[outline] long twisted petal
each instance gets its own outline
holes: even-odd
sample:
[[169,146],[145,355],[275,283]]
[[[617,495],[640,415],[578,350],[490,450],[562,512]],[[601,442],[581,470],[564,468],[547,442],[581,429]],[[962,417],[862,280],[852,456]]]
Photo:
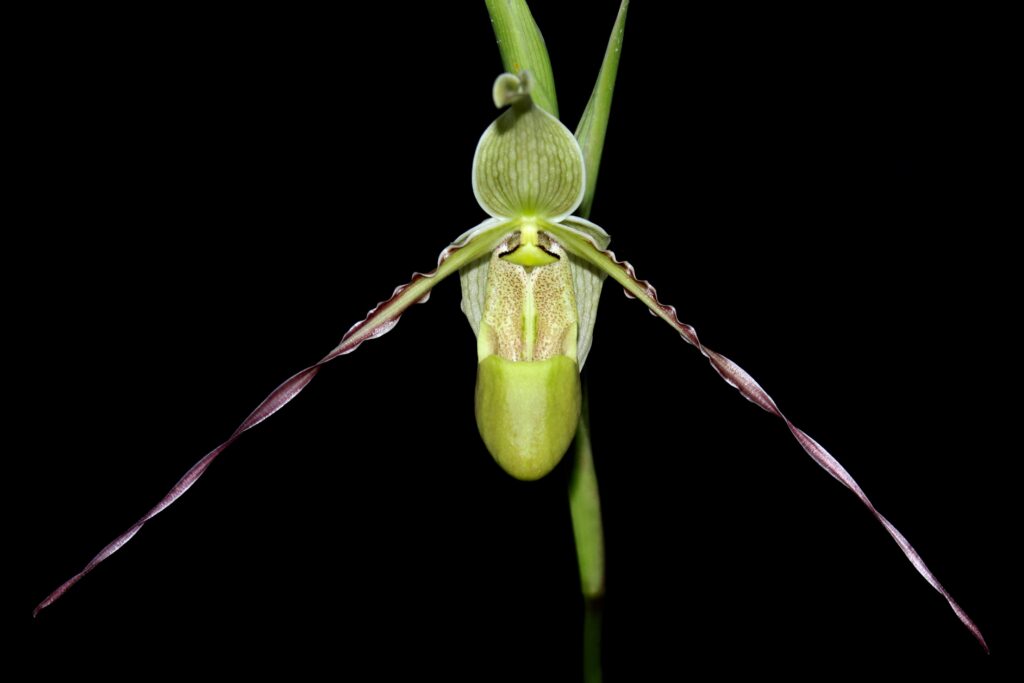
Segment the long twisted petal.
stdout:
[[70,588],[134,537],[144,524],[175,502],[197,481],[216,458],[244,433],[276,413],[302,391],[325,364],[338,357],[352,352],[365,341],[379,337],[391,330],[397,323],[402,313],[413,304],[425,302],[434,286],[466,264],[494,249],[507,230],[507,223],[493,219],[489,219],[463,235],[440,254],[437,267],[428,273],[415,273],[410,282],[395,289],[391,297],[380,303],[368,313],[365,319],[352,326],[334,349],[314,364],[298,372],[286,380],[265,398],[226,440],[195,463],[154,507],[102,549],[82,570],[67,580],[35,607],[34,616],[58,599]]
[[941,584],[916,551],[898,529],[878,511],[854,479],[830,453],[802,430],[794,425],[779,409],[772,398],[746,371],[726,357],[704,346],[693,327],[679,320],[675,308],[661,303],[654,288],[649,282],[638,279],[631,264],[618,260],[612,251],[602,249],[589,234],[565,225],[546,224],[543,228],[554,236],[567,250],[588,261],[620,283],[629,295],[643,302],[651,311],[678,331],[685,341],[698,349],[726,382],[738,390],[743,397],[784,421],[790,431],[809,456],[832,476],[855,494],[893,538],[910,562],[932,587],[944,597],[959,619],[970,631],[988,653],[988,647],[978,627]]

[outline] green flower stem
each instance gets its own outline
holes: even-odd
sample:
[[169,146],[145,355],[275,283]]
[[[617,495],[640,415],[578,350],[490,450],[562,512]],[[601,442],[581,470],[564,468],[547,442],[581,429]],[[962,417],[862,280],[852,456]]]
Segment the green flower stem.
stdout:
[[584,385],[581,417],[576,431],[574,462],[569,489],[570,506],[583,594],[587,602],[597,601],[603,596],[605,579],[604,564],[604,546],[598,485],[594,467],[589,429],[589,411],[587,390]]
[[[602,683],[601,649],[605,579],[604,539],[598,485],[589,430],[589,401],[587,383],[582,386],[582,407],[575,440],[574,461],[569,490],[569,498],[584,604],[583,670],[585,683]],[[577,215],[589,218],[593,200],[622,44],[628,0],[622,0],[596,84],[575,134],[583,151],[586,174],[585,194]]]
[[[570,504],[584,604],[584,680],[588,683],[598,683],[602,680],[601,663],[602,601],[605,588],[605,569],[604,542],[599,492],[589,431],[589,399],[585,383],[582,392],[582,408],[575,441],[574,463],[569,492]],[[591,210],[617,72],[629,0],[623,0],[610,38],[597,82],[576,132],[583,153],[586,172],[585,194],[577,215],[588,218]]]
[[[585,668],[596,672],[596,679],[588,675],[585,680],[600,680],[600,600],[604,595],[605,579],[604,544],[599,492],[589,432],[589,402],[586,383],[582,390],[582,407],[575,440],[574,467],[570,483],[570,507],[573,524],[582,589],[586,605],[585,631],[596,629],[593,633],[584,632]],[[586,174],[586,185],[583,202],[577,214],[587,219],[591,208],[619,62],[628,4],[628,0],[622,0],[597,81],[576,133],[577,138],[583,151]]]
[[598,484],[593,459],[589,429],[589,402],[587,386],[584,382],[582,389],[582,407],[574,444],[574,459],[569,488],[569,499],[584,605],[583,664],[585,683],[600,683],[602,679],[601,660],[601,642],[603,614],[603,598],[605,586],[605,560],[603,531]]
[[584,656],[583,661],[583,679],[585,683],[601,683],[602,679],[601,656],[601,644],[603,617],[602,602],[598,600],[585,599],[583,643]]

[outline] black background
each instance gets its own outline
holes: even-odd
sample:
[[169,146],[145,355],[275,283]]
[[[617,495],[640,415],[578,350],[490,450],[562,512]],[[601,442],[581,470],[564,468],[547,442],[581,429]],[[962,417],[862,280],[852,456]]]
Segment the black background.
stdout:
[[[145,651],[140,670],[178,671],[192,655],[210,655],[209,665],[370,670],[374,678],[428,672],[486,680],[521,669],[540,679],[574,680],[581,606],[565,492],[565,466],[537,484],[516,483],[494,464],[476,434],[472,405],[476,346],[451,280],[388,335],[331,364],[293,404],[231,448],[184,499],[32,624],[31,607],[153,504],[198,457],[221,441],[278,382],[326,353],[352,324],[483,216],[470,191],[470,163],[478,136],[495,116],[489,89],[501,67],[483,4],[451,3],[442,8],[360,7],[359,11],[63,16],[32,25],[40,77],[23,103],[30,154],[19,174],[30,207],[18,256],[33,274],[12,291],[20,338],[28,342],[12,425],[32,439],[16,458],[27,467],[16,529],[28,531],[15,603],[44,671],[76,644],[103,661]],[[992,203],[1006,188],[988,165],[999,156],[978,28],[957,18],[863,14],[766,15],[665,9],[666,3],[636,3],[631,10],[593,219],[613,235],[613,247],[715,348],[751,371],[789,416],[840,459],[984,630],[996,654],[1016,647],[1001,628],[1008,502],[1000,470],[1012,455],[1000,433],[1018,402],[996,392],[1017,373],[1004,333],[1010,275]],[[905,655],[908,659],[974,657],[982,651],[862,506],[804,455],[780,422],[738,397],[677,334],[608,284],[587,368],[608,550],[605,650],[606,680],[643,680],[642,670],[673,675],[695,656],[800,659]],[[615,13],[616,2],[537,2],[534,11],[551,51],[563,120],[573,127],[586,103]]]

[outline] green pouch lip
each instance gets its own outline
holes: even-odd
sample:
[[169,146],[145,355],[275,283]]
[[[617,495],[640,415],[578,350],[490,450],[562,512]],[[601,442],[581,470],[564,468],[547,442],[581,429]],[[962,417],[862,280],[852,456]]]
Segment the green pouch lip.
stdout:
[[510,361],[492,354],[479,362],[476,387],[475,405],[477,424],[482,438],[497,463],[511,476],[526,481],[540,479],[556,467],[572,442],[580,416],[581,391],[578,367],[574,360],[564,355],[557,355],[541,361]]

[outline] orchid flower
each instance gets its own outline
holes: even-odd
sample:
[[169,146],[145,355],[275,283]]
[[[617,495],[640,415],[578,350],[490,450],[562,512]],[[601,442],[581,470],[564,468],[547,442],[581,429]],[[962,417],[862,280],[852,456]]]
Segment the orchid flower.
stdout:
[[581,550],[580,567],[584,593],[593,597],[604,591],[600,520],[585,421],[585,395],[579,375],[592,348],[599,298],[608,278],[673,330],[711,365],[712,370],[750,402],[780,420],[801,450],[858,498],[911,563],[987,650],[981,631],[942,585],[900,531],[880,513],[855,480],[828,450],[787,418],[762,386],[735,362],[704,345],[693,326],[681,321],[675,308],[662,302],[653,286],[609,249],[611,234],[588,218],[621,43],[627,2],[623,4],[593,98],[575,135],[558,120],[548,58],[524,3],[488,3],[500,35],[507,71],[496,78],[490,95],[502,114],[482,132],[472,164],[472,189],[481,209],[488,217],[459,236],[440,252],[435,269],[415,275],[347,331],[338,344],[319,360],[289,377],[249,414],[226,440],[201,458],[157,504],[39,604],[35,611],[43,610],[135,536],[148,521],[174,503],[199,480],[213,461],[243,434],[270,417],[296,397],[327,364],[390,332],[413,304],[426,302],[435,286],[457,274],[462,290],[462,309],[476,338],[475,419],[481,438],[497,465],[514,478],[529,481],[545,478],[576,445],[583,455],[575,465],[573,506],[579,546],[597,546]]

